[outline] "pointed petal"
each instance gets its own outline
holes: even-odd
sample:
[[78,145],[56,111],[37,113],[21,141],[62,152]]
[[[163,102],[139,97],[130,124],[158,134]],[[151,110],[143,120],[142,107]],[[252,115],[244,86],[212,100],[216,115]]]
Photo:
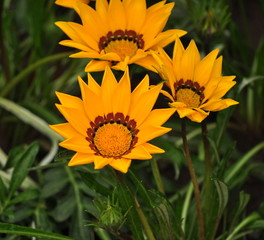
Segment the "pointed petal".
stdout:
[[183,30],[177,29],[172,29],[160,33],[156,36],[154,40],[147,45],[145,49],[154,49],[163,48],[172,42],[175,41],[176,37],[176,36],[181,37],[188,33],[187,32]]
[[82,2],[86,4],[87,4],[92,0],[56,0],[55,3],[55,4],[65,7],[69,8],[73,8],[74,6],[74,2],[78,1]]
[[94,155],[94,169],[100,169],[104,167],[110,163],[114,160],[116,159],[114,159],[101,156]]
[[139,145],[137,146],[131,150],[131,152],[122,156],[125,158],[132,159],[145,160],[150,159],[153,157],[150,154],[143,145]]
[[86,135],[82,135],[71,126],[71,124],[67,123],[61,123],[63,124],[49,125],[50,128],[59,134],[63,137],[66,138],[70,138],[74,136],[78,136],[81,137]]
[[[160,84],[152,88],[148,91],[141,94],[140,99],[131,98],[130,113],[130,115],[131,119],[135,119],[137,123],[137,126],[139,126],[145,119],[148,115],[152,109],[157,99],[159,94],[162,87],[162,84]],[[142,104],[143,102],[144,104],[144,105]]]
[[123,2],[126,13],[127,21],[127,29],[133,29],[134,31],[138,33],[142,27],[145,21],[146,13],[146,1],[144,0],[137,0],[139,1],[131,0],[130,0],[123,1]]
[[87,64],[87,66],[85,68],[85,72],[93,72],[104,71],[106,67],[107,66],[111,66],[111,63],[108,61],[92,60]]
[[138,137],[138,141],[136,145],[137,146],[138,146],[155,138],[159,136],[163,135],[171,130],[171,128],[160,127],[156,126],[146,126],[139,131],[137,135]]
[[119,82],[114,92],[113,97],[112,104],[113,102],[113,112],[115,113],[120,112],[124,114],[125,117],[128,113],[129,108],[130,106],[131,90],[129,73],[128,69],[128,67],[123,76]]
[[115,159],[110,163],[108,164],[115,169],[124,173],[126,173],[127,172],[129,167],[130,167],[132,161],[130,159],[123,158],[119,159]]
[[102,98],[104,109],[105,114],[113,112],[113,105],[112,100],[114,92],[117,86],[117,82],[115,77],[113,73],[109,67],[106,67],[103,77],[101,88],[102,88]]
[[210,102],[209,100],[207,105],[206,103],[204,107],[203,105],[203,109],[207,110],[208,111],[219,111],[229,107],[230,106],[238,104],[238,102],[232,99],[212,99]]
[[164,150],[156,146],[149,143],[145,143],[143,144],[142,144],[147,151],[151,154],[160,154],[165,152]]
[[94,154],[90,154],[77,152],[71,159],[69,163],[68,162],[68,166],[71,166],[80,165],[92,163],[94,160]]
[[60,146],[67,149],[78,152],[87,153],[94,153],[94,149],[93,151],[89,146],[89,142],[83,136],[81,137],[76,136],[71,138],[65,140],[65,141],[59,143]]
[[70,95],[59,92],[56,92],[56,94],[61,104],[67,107],[74,108],[79,109],[77,110],[83,111],[84,109],[83,102],[80,98]]
[[194,41],[192,40],[184,53],[181,60],[181,74],[179,74],[179,79],[189,80],[193,80],[194,78],[194,71],[197,64],[199,63],[200,59],[200,55],[196,45]]
[[152,110],[143,123],[139,126],[138,125],[138,129],[144,128],[144,127],[149,125],[156,126],[160,126],[163,124],[175,113],[176,109],[174,108],[168,108],[164,109],[156,109]]
[[194,75],[194,81],[199,83],[200,86],[205,86],[206,82],[207,83],[211,76],[212,71],[217,55],[219,51],[220,50],[216,49],[211,52],[198,63],[195,70]]
[[101,96],[98,96],[96,91],[98,90],[96,89],[92,89],[85,84],[81,79],[79,79],[79,83],[81,91],[84,104],[84,109],[87,115],[91,121],[94,121],[97,116],[102,116],[104,115],[104,111],[102,103]]
[[124,8],[123,3],[119,0],[112,0],[109,2],[108,15],[108,16],[110,28],[113,32],[119,29],[124,30],[122,29],[126,29],[126,17]]

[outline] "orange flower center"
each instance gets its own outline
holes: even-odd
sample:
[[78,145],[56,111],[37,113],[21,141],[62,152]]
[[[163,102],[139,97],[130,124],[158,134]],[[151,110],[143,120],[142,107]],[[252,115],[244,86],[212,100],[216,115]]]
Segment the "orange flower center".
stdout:
[[99,47],[100,51],[104,49],[105,53],[111,53],[111,52],[115,53],[119,55],[122,61],[124,60],[126,56],[133,57],[136,53],[138,49],[143,49],[144,47],[144,43],[143,36],[142,34],[138,35],[135,31],[131,30],[116,30],[115,32],[109,31],[106,36],[101,37],[99,43]]
[[175,89],[175,101],[185,103],[187,107],[192,108],[196,108],[200,106],[204,98],[204,93],[203,95],[204,87],[200,87],[199,83],[188,80],[185,83],[182,78],[179,82],[178,80],[174,85]]
[[120,156],[126,153],[130,148],[132,141],[132,136],[131,131],[129,131],[127,127],[121,124],[115,123],[106,123],[95,132],[94,140],[94,144],[97,149],[101,155],[115,157]]
[[139,130],[136,127],[136,123],[134,119],[130,120],[128,116],[124,117],[123,113],[118,113],[114,114],[110,113],[105,116],[98,116],[94,122],[90,122],[91,128],[87,128],[87,135],[86,140],[91,144],[89,145],[95,152],[95,154],[107,157],[119,158],[123,155],[129,153],[137,142],[138,138],[136,136]]

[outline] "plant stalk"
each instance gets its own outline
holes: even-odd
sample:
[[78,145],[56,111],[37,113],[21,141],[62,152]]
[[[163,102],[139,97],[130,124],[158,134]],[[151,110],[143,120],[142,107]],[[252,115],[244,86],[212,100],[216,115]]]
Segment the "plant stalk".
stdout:
[[158,190],[162,193],[165,194],[164,186],[161,178],[160,172],[158,167],[157,160],[154,158],[150,160],[152,171]]
[[205,239],[204,224],[202,209],[201,204],[201,196],[197,179],[192,162],[188,146],[187,142],[186,133],[186,120],[184,119],[182,119],[181,126],[183,143],[184,151],[185,156],[192,183],[193,183],[195,200],[196,200],[196,205],[197,215],[199,234],[199,240],[203,240]]

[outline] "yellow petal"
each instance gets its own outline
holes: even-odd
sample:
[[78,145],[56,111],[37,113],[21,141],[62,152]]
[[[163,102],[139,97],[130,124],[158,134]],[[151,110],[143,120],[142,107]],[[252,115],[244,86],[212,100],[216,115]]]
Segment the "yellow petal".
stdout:
[[183,30],[177,29],[173,29],[169,30],[159,33],[155,39],[151,42],[149,44],[145,49],[149,49],[149,48],[153,49],[162,48],[166,46],[172,42],[175,41],[177,36],[179,37],[184,36],[187,32]]
[[100,169],[104,167],[116,159],[114,159],[107,157],[100,156],[94,155],[94,169]]
[[149,125],[156,126],[160,126],[163,124],[175,113],[176,109],[174,108],[167,108],[165,109],[158,109],[152,110],[143,123],[139,126],[137,127],[140,129],[144,127]]
[[181,119],[182,118],[188,116],[194,113],[195,111],[189,108],[185,107],[181,107],[177,108],[177,111]]
[[103,110],[101,96],[98,96],[96,92],[89,87],[80,79],[79,81],[80,89],[81,87],[82,96],[84,104],[84,108],[87,115],[91,121],[94,121],[96,117],[101,116],[103,116],[104,112]]
[[156,146],[149,143],[145,143],[143,144],[142,144],[147,151],[151,154],[160,154],[165,152],[164,150]]
[[170,131],[171,129],[172,128],[168,128],[156,126],[146,126],[139,131],[137,135],[138,137],[138,141],[136,145],[137,146],[138,146],[153,139],[166,133]]
[[194,71],[197,64],[199,63],[200,59],[200,55],[198,50],[194,41],[192,40],[184,53],[181,60],[181,73],[179,73],[178,78],[179,79],[184,79],[185,81],[194,79]]
[[71,125],[74,128],[82,135],[85,135],[86,132],[88,127],[89,127],[89,122],[90,122],[87,116],[88,115],[85,115],[84,111],[81,111],[77,109],[68,107],[62,105],[56,104],[56,106],[61,113],[65,118]]
[[81,51],[82,52],[75,53],[70,55],[71,58],[98,58],[100,56],[97,52],[93,52]]
[[232,99],[217,99],[213,100],[212,98],[212,100],[207,103],[209,104],[204,104],[206,105],[202,108],[205,110],[210,111],[219,111],[228,107],[234,105],[238,104],[238,102]]
[[56,94],[61,104],[67,107],[74,108],[79,109],[77,110],[83,111],[84,109],[83,103],[81,99],[77,97],[70,95],[58,92],[56,92]]
[[79,137],[86,136],[84,135],[86,134],[82,135],[77,131],[68,123],[61,123],[63,124],[49,125],[50,128],[59,134],[63,137],[66,138],[70,138],[74,136],[81,136]]
[[208,112],[208,114],[204,114],[200,112],[194,111],[195,112],[187,116],[189,119],[195,122],[198,122],[199,123],[203,121],[209,114]]
[[76,42],[71,40],[62,40],[64,41],[60,41],[59,44],[65,46],[74,48],[84,51],[88,52],[92,52],[94,51],[85,45],[81,43]]
[[101,87],[94,79],[90,73],[87,74],[88,78],[88,86],[90,90],[94,92],[97,96],[100,96],[101,94]]
[[113,112],[113,107],[112,100],[114,92],[117,86],[117,82],[115,77],[113,73],[109,67],[106,67],[103,77],[101,88],[102,88],[102,98],[105,114]]
[[135,99],[134,97],[131,98],[131,102],[129,116],[130,114],[131,118],[136,120],[138,126],[143,122],[148,115],[152,109],[156,101],[162,87],[162,84],[160,84],[150,89],[149,91],[142,93],[139,99]]
[[89,0],[56,0],[55,3],[55,4],[65,7],[69,8],[73,8],[74,6],[74,2],[79,1],[84,3],[87,4],[91,1]]
[[89,146],[89,142],[83,136],[81,137],[76,136],[65,140],[65,141],[59,143],[60,146],[73,151],[85,153],[94,153],[94,149],[93,151]]
[[146,1],[144,0],[136,0],[138,1],[132,0],[124,0],[123,3],[125,8],[127,19],[127,29],[132,29],[138,33],[139,33],[144,23],[146,15]]
[[130,153],[123,155],[124,158],[132,159],[145,160],[150,159],[153,157],[150,154],[143,145],[137,145],[136,147],[132,149]]
[[125,117],[128,113],[128,112],[130,105],[131,90],[129,73],[128,69],[128,67],[123,76],[119,82],[114,92],[113,97],[112,103],[113,105],[113,112],[115,113],[120,112],[124,114]]
[[68,166],[71,166],[80,165],[92,163],[94,160],[94,154],[80,153],[78,152],[73,156],[68,164]]
[[109,61],[91,60],[87,65],[85,68],[85,72],[93,72],[104,71],[106,67],[107,66],[111,66],[111,63]]
[[220,50],[216,49],[211,52],[198,63],[195,70],[194,77],[194,81],[199,83],[200,86],[205,86],[205,85],[209,80],[211,76],[211,74],[216,58],[219,51]]
[[126,173],[131,164],[131,160],[129,159],[122,158],[120,159],[115,159],[110,163],[108,164],[115,169],[124,173]]
[[112,0],[109,2],[108,15],[108,16],[110,28],[113,32],[119,29],[123,29],[122,30],[126,29],[126,17],[124,8],[123,3],[119,0]]
[[161,92],[164,96],[168,98],[173,102],[175,100],[173,98],[167,91],[161,90]]

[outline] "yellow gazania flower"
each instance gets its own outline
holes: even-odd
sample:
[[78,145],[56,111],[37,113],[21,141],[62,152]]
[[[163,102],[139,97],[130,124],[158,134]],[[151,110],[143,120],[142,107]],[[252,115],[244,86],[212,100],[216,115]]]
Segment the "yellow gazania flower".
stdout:
[[89,4],[91,0],[56,0],[55,3],[55,4],[65,7],[69,8],[73,8],[75,4],[76,1],[81,2],[85,4]]
[[233,105],[238,104],[238,102],[231,99],[222,99],[223,96],[235,85],[234,76],[222,76],[222,56],[217,58],[218,53],[218,49],[216,49],[211,52],[201,60],[199,52],[193,39],[185,50],[179,38],[177,39],[174,46],[173,59],[170,59],[169,57],[163,49],[159,49],[159,54],[152,53],[156,61],[157,62],[152,64],[163,79],[168,79],[167,84],[171,90],[171,94],[165,91],[161,92],[171,100],[170,106],[176,108],[180,118],[187,117],[193,121],[200,122],[208,116],[210,111],[219,111]]
[[162,32],[173,7],[174,3],[165,4],[165,0],[146,8],[146,0],[109,0],[97,0],[95,10],[91,7],[80,2],[76,2],[74,8],[82,20],[82,24],[78,24],[73,22],[56,22],[56,25],[62,29],[68,36],[72,40],[65,40],[60,42],[61,45],[72,47],[82,51],[70,56],[77,58],[92,58],[85,70],[86,72],[103,71],[107,65],[114,69],[125,71],[128,64],[137,63],[138,60],[142,59],[148,55],[150,49],[154,50],[160,47],[164,47],[176,39],[177,34],[180,37],[187,32],[175,29]]
[[117,82],[111,70],[107,67],[103,77],[102,85],[99,86],[89,73],[88,76],[88,85],[79,77],[79,83],[82,95],[82,99],[72,96],[56,92],[61,104],[57,104],[58,109],[68,122],[51,126],[52,129],[64,137],[66,140],[60,143],[60,146],[77,152],[72,158],[68,164],[69,166],[93,163],[96,170],[108,165],[122,172],[126,173],[131,163],[131,159],[139,159],[143,160],[152,158],[151,154],[164,152],[163,150],[147,142],[156,137],[164,134],[172,129],[160,126],[176,111],[172,108],[164,109],[152,109],[163,85],[157,85],[149,90],[149,79],[147,75],[131,94],[130,80],[128,70],[126,70],[121,80]]

